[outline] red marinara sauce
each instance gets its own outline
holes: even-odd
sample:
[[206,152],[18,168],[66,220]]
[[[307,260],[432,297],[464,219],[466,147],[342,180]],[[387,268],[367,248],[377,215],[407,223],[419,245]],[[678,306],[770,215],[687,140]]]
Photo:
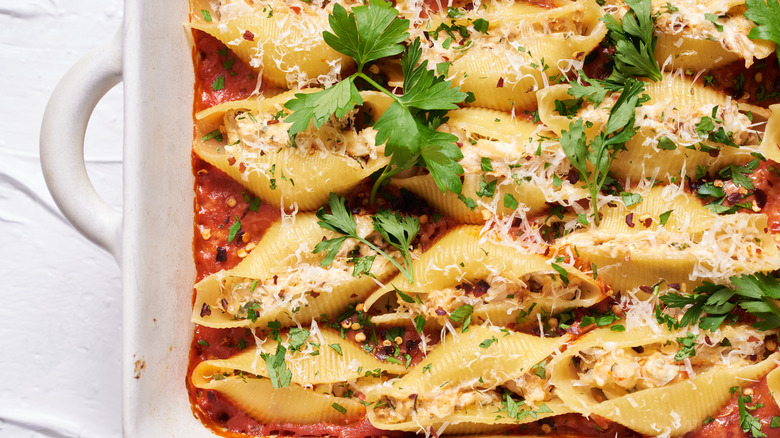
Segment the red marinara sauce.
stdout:
[[[722,438],[751,437],[750,433],[743,431],[742,419],[740,414],[739,397],[743,398],[743,403],[746,407],[746,413],[758,419],[761,424],[761,431],[768,437],[780,437],[780,427],[771,428],[773,418],[777,417],[780,422],[780,409],[769,389],[765,375],[761,380],[742,389],[742,393],[736,390],[725,406],[715,415],[707,419],[705,424],[695,432],[687,434],[685,438],[702,438],[717,437]],[[745,399],[746,395],[750,399]]]
[[[207,33],[194,29],[193,34],[195,45],[193,56],[196,70],[195,95],[195,112],[200,111],[227,101],[240,100],[249,97],[256,88],[258,80],[256,72],[240,60],[220,41]],[[264,89],[261,85],[260,92]]]
[[768,223],[769,231],[774,234],[780,233],[780,164],[772,161],[767,161],[761,163],[751,175],[755,189],[754,196],[757,207],[768,216]]

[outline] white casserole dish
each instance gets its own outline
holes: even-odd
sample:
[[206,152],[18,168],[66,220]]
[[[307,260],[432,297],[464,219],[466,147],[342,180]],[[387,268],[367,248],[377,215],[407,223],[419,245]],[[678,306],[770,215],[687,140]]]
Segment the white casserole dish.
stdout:
[[[188,1],[128,0],[125,5],[123,25],[114,38],[80,60],[64,77],[53,94],[45,112],[41,133],[41,158],[44,175],[55,202],[74,227],[117,259],[123,274],[123,429],[125,437],[210,437],[215,436],[194,417],[185,386],[186,370],[193,327],[189,319],[195,273],[192,252],[193,220],[193,179],[191,167],[193,72],[189,31],[182,25],[188,21]],[[101,97],[122,80],[125,95],[123,210],[118,213],[99,197],[88,179],[83,154],[84,137],[90,114]]]

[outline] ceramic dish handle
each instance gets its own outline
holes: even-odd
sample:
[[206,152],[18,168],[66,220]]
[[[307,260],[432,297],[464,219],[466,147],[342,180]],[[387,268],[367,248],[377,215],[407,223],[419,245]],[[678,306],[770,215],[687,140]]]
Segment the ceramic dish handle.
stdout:
[[89,119],[96,105],[105,94],[122,80],[122,36],[120,31],[113,39],[81,58],[65,75],[55,89],[48,103],[44,114],[40,136],[40,156],[43,173],[49,190],[56,204],[73,226],[91,241],[118,258],[120,249],[122,214],[107,203],[99,196],[89,179],[84,158],[84,140]]

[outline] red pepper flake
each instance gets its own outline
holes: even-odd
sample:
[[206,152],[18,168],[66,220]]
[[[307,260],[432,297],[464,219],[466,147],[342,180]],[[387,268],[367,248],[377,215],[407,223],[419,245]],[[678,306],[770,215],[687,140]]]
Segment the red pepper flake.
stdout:
[[228,309],[228,304],[227,300],[223,298],[220,302],[223,309],[226,310]]
[[268,120],[267,125],[271,125],[275,124],[280,123],[280,120],[276,119],[274,119],[269,121]]
[[715,158],[719,156],[720,152],[720,149],[711,149],[708,153],[710,156],[711,157]]
[[499,77],[496,87],[499,88],[503,88],[504,80],[504,79],[502,76],[500,79]]
[[444,316],[448,313],[440,307],[436,309],[435,313],[440,316]]
[[232,155],[228,157],[228,164],[232,166],[236,163],[236,158]]
[[626,215],[625,220],[626,224],[630,227],[633,228],[635,225],[633,221],[634,214],[633,212]]
[[463,284],[463,289],[466,294],[470,294],[476,297],[480,297],[486,293],[490,286],[486,281],[481,280],[475,285],[473,285],[466,283]]
[[567,180],[570,184],[574,184],[578,182],[579,180],[579,174],[577,170],[575,169],[570,169],[570,170],[567,175]]
[[678,290],[679,292],[681,285],[680,283],[672,283],[668,285],[671,289]]
[[203,303],[202,310],[201,308],[200,316],[203,317],[209,316],[211,315],[211,311],[210,307],[207,303]]
[[278,275],[274,275],[273,278],[273,284],[276,285],[277,285]]
[[319,296],[320,294],[320,293],[312,291],[309,293],[312,298],[315,298]]
[[218,262],[226,262],[227,260],[227,252],[226,248],[222,247],[217,247],[216,258],[215,260]]
[[729,194],[728,194],[726,199],[730,205],[734,205],[742,199],[742,194],[741,196],[739,192],[733,192]]
[[645,285],[641,285],[639,289],[646,293],[652,293],[653,291],[654,290],[650,287]]
[[[764,191],[760,189],[756,189],[754,193],[756,204],[759,208],[763,209],[766,205],[767,200],[767,196],[765,192]],[[771,187],[771,181],[767,180],[767,181],[770,185]]]
[[254,35],[251,31],[248,30],[243,34],[243,38],[248,41],[254,41]]
[[300,14],[301,10],[302,9],[298,6],[292,6],[289,8],[297,14]]
[[649,228],[651,226],[652,222],[652,218],[648,218],[643,221],[643,225],[647,228]]

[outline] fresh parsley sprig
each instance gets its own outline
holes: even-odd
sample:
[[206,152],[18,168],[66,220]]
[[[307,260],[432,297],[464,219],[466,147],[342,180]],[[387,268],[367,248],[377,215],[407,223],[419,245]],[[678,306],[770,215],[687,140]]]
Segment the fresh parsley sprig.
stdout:
[[[464,157],[456,144],[457,136],[434,130],[445,120],[446,111],[454,109],[469,96],[430,69],[426,60],[421,62],[422,49],[418,38],[406,50],[402,44],[408,37],[409,20],[398,18],[398,11],[389,3],[382,0],[371,0],[368,5],[354,7],[349,14],[343,6],[336,4],[329,19],[332,32],[323,32],[324,41],[335,50],[353,58],[357,64],[357,71],[334,86],[316,93],[298,95],[284,105],[294,112],[284,120],[292,124],[289,133],[292,138],[313,123],[318,129],[332,116],[341,117],[363,103],[355,82],[359,78],[393,99],[393,103],[375,123],[377,145],[385,144],[385,156],[392,156],[391,161],[376,181],[371,193],[373,203],[378,189],[393,176],[415,166],[426,167],[442,192],[449,190],[457,194],[462,190],[460,176],[464,171],[457,161]],[[403,53],[401,64],[404,76],[403,95],[396,95],[362,72],[369,62]]]
[[411,284],[414,280],[411,262],[410,246],[419,231],[419,219],[408,216],[404,217],[397,212],[382,210],[372,218],[374,229],[392,246],[399,250],[402,254],[403,266],[385,252],[367,240],[359,236],[357,232],[357,225],[351,212],[346,208],[345,199],[331,192],[328,204],[330,214],[325,207],[320,208],[315,215],[320,219],[318,223],[321,227],[342,235],[338,237],[321,241],[315,246],[313,253],[325,252],[325,256],[320,265],[325,268],[332,263],[342,245],[347,239],[352,238],[366,245],[395,265]]
[[[696,287],[690,295],[671,293],[661,296],[660,300],[669,308],[683,308],[690,305],[675,328],[698,324],[699,327],[706,330],[715,331],[726,321],[735,321],[733,310],[738,306],[759,319],[753,326],[761,330],[769,330],[780,328],[780,310],[773,300],[780,299],[780,282],[774,277],[761,273],[756,274],[736,276],[730,278],[733,288],[705,281],[701,286]],[[708,315],[702,317],[702,312]]]
[[602,19],[609,30],[607,37],[615,46],[614,66],[612,74],[607,80],[611,82],[622,84],[632,76],[649,78],[654,81],[662,80],[662,75],[654,54],[657,39],[654,34],[654,25],[651,10],[651,0],[626,0],[625,3],[629,6],[630,10],[620,22],[611,15],[605,15]]
[[[628,77],[619,97],[611,109],[606,125],[603,131],[592,140],[588,139],[585,132],[586,126],[582,119],[578,119],[569,124],[569,130],[562,131],[560,138],[560,143],[572,166],[578,172],[580,179],[585,182],[589,190],[593,207],[594,221],[597,226],[600,222],[597,199],[598,195],[608,180],[610,167],[618,152],[626,149],[625,143],[633,137],[637,130],[635,126],[635,109],[649,99],[644,93],[644,83]],[[590,164],[593,170],[588,169]]]

